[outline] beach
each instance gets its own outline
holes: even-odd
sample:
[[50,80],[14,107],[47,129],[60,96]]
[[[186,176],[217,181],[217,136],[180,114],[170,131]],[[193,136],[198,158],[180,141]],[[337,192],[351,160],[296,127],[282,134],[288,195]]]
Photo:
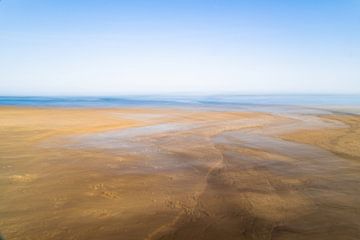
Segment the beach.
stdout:
[[149,240],[164,239],[328,239],[358,239],[360,235],[360,115],[327,111],[325,113],[316,111],[303,114],[304,110],[288,111],[241,110],[216,108],[144,107],[111,107],[107,108],[75,107],[39,107],[1,106],[0,112],[0,234],[5,239],[60,239],[88,240],[93,239],[145,239]]

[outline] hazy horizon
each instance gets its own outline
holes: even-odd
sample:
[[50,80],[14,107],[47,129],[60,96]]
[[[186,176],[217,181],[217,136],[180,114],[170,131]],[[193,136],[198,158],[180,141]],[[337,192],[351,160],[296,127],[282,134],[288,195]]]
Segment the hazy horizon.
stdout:
[[304,97],[308,96],[321,97],[321,96],[328,97],[353,97],[360,97],[360,94],[356,93],[248,93],[226,92],[205,92],[207,93],[199,92],[171,92],[159,93],[153,92],[155,93],[137,93],[115,94],[56,94],[30,95],[20,94],[16,94],[0,95],[0,97],[29,98],[33,97],[46,98],[69,98],[73,97],[84,98],[91,97],[98,98],[96,97],[103,98],[101,97],[108,98],[135,97],[139,96],[142,97],[167,97],[171,98],[182,97],[233,97],[247,97],[245,96],[254,97],[259,97],[263,96],[274,97],[280,96],[287,97]]

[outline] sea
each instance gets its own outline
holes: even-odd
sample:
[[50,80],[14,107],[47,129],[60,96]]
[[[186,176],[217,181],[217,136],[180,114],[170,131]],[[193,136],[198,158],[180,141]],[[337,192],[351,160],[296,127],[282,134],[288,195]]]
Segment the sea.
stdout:
[[38,96],[0,96],[0,106],[22,106],[45,107],[132,107],[136,106],[141,107],[164,107],[168,106],[191,107],[230,107],[232,108],[250,106],[297,106],[360,106],[360,95],[130,95],[128,96],[56,96],[52,97]]

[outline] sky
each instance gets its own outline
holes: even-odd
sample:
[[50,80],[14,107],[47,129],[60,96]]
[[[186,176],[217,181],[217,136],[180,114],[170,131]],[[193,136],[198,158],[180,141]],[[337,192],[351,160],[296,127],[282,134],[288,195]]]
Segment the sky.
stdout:
[[56,1],[44,0],[0,0],[0,95],[106,95],[172,93],[290,94],[295,93],[360,94],[360,0],[305,0],[299,1],[287,0],[131,0],[126,1],[116,0]]

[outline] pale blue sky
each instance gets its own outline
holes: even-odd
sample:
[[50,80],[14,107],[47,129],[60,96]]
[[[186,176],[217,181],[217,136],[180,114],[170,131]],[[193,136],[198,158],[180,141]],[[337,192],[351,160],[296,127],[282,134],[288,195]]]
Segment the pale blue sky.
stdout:
[[360,0],[277,1],[259,0],[176,0],[152,1],[148,0],[106,1],[1,0],[0,5],[0,95],[116,95],[138,93],[215,93],[219,92],[248,93],[360,93]]

